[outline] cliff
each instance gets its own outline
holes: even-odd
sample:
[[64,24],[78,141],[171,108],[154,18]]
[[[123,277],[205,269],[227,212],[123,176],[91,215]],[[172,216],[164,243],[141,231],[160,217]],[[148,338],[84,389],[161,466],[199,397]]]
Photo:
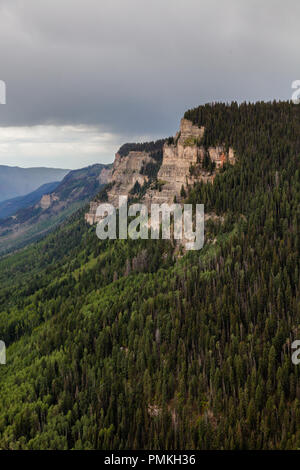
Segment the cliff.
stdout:
[[[181,187],[187,190],[188,186],[200,181],[208,182],[214,179],[217,171],[223,166],[226,161],[232,164],[235,162],[234,154],[231,148],[227,154],[223,146],[211,147],[206,151],[201,142],[205,131],[204,127],[199,128],[186,119],[181,119],[180,130],[176,135],[172,144],[166,143],[163,150],[163,161],[157,176],[160,189],[158,192],[156,189],[148,191],[144,199],[150,203],[161,203],[165,202],[172,203],[175,197],[180,200]],[[205,158],[207,158],[208,165],[204,166]]]
[[[175,137],[164,142],[162,150],[162,159],[154,158],[152,151],[130,151],[125,157],[117,152],[111,172],[107,176],[107,180],[110,184],[106,192],[108,202],[117,206],[119,196],[135,193],[140,196],[142,201],[148,205],[152,203],[172,203],[175,199],[180,202],[182,186],[186,191],[190,186],[199,181],[212,182],[220,168],[227,162],[231,164],[235,163],[234,151],[231,147],[227,153],[223,145],[206,148],[201,144],[205,131],[205,127],[199,127],[188,120],[183,118],[180,123],[180,128]],[[96,211],[98,204],[97,200],[90,203],[90,210],[85,217],[86,223],[93,224],[97,222]],[[157,171],[152,170],[157,166]]]
[[116,155],[112,170],[107,174],[107,181],[112,184],[112,186],[108,193],[109,202],[113,204],[118,204],[118,199],[119,195],[125,195],[129,194],[137,183],[141,187],[149,181],[146,169],[149,164],[155,165],[156,162],[149,152],[130,151],[127,156],[123,157],[118,153]]

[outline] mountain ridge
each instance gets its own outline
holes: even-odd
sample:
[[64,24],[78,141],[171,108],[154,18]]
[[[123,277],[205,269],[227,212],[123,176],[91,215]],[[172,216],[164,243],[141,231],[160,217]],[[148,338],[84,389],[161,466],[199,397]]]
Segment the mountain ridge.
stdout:
[[70,171],[56,187],[52,192],[44,194],[34,205],[20,209],[12,216],[0,221],[0,253],[19,247],[36,239],[61,222],[74,211],[78,209],[92,198],[95,194],[101,190],[106,180],[106,172],[110,165],[96,164],[80,169]]
[[13,215],[20,209],[24,208],[29,207],[38,202],[45,193],[53,192],[60,183],[61,182],[53,182],[44,184],[37,189],[30,193],[24,196],[20,196],[0,202],[0,219],[4,219]]
[[61,181],[70,170],[53,168],[41,167],[23,168],[15,166],[0,165],[0,202],[9,199],[20,196],[23,196],[32,192],[40,187],[41,185],[55,181]]

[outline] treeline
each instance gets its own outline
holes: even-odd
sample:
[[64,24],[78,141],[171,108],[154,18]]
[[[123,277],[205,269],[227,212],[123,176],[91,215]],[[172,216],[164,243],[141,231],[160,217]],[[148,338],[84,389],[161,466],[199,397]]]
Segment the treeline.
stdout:
[[131,151],[148,152],[154,153],[154,154],[158,159],[162,153],[163,146],[166,141],[166,139],[160,139],[160,140],[148,142],[140,143],[126,143],[122,145],[118,151],[119,155],[123,157],[127,156]]

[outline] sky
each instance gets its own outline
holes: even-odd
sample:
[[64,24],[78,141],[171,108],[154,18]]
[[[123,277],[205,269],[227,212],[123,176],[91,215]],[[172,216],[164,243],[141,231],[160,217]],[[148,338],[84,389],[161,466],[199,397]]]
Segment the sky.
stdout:
[[193,0],[48,0],[0,0],[0,79],[6,83],[6,104],[0,104],[0,164],[24,166],[48,166],[68,168],[79,168],[90,164],[112,162],[116,151],[122,143],[149,140],[174,135],[185,110],[212,101],[246,101],[290,99],[292,95],[291,83],[300,78],[298,47],[300,43],[300,2],[295,0]]

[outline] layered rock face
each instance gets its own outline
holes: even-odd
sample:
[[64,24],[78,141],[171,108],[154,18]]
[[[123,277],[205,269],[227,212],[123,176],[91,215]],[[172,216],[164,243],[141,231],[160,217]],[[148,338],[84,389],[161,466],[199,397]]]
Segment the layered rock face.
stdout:
[[192,122],[182,118],[180,125],[180,131],[176,134],[173,144],[165,144],[163,151],[163,161],[157,176],[159,183],[160,190],[151,190],[147,192],[145,199],[147,203],[154,203],[173,202],[174,196],[179,197],[182,186],[186,187],[187,185],[192,183],[190,175],[190,169],[191,165],[196,165],[199,161],[200,149],[199,145],[204,134],[204,127],[200,128],[192,124]]
[[202,181],[206,182],[214,180],[217,170],[223,166],[225,162],[235,163],[234,151],[230,148],[227,155],[223,146],[211,147],[207,151],[210,161],[214,163],[216,171],[210,171],[203,167],[206,152],[201,143],[205,130],[204,127],[199,128],[186,119],[181,119],[180,130],[176,135],[173,144],[165,144],[163,151],[163,161],[157,177],[160,184],[160,191],[150,189],[145,196],[146,204],[155,203],[172,203],[175,198],[180,201],[180,193],[182,187],[186,188],[196,182]]
[[[116,153],[114,162],[111,170],[106,170],[105,174],[106,182],[110,184],[110,188],[107,193],[108,202],[117,207],[119,202],[119,196],[128,195],[137,182],[141,187],[149,181],[149,177],[142,171],[146,168],[147,164],[155,164],[156,162],[148,152],[130,151],[127,156],[122,156],[118,153]],[[97,222],[98,220],[96,213],[99,203],[93,200],[90,204],[90,208],[89,212],[85,214],[85,219],[87,223],[91,225]]]
[[155,164],[155,160],[151,157],[149,153],[145,152],[132,151],[126,156],[121,157],[119,153],[116,154],[114,163],[112,169],[108,175],[107,182],[112,183],[112,187],[108,193],[108,201],[113,204],[118,204],[118,199],[120,195],[128,195],[138,181],[140,186],[142,186],[150,179],[143,171],[147,164],[151,163]]
[[[141,200],[149,207],[152,203],[163,204],[181,200],[181,189],[200,181],[208,182],[213,181],[218,171],[226,162],[234,164],[236,159],[232,148],[227,153],[223,145],[206,149],[201,144],[205,130],[204,126],[200,128],[187,119],[181,119],[180,129],[174,138],[172,143],[165,143],[163,147],[163,155],[162,162],[156,177],[153,178],[144,171],[148,163],[156,163],[149,152],[130,151],[127,156],[122,156],[117,152],[112,170],[107,179],[110,184],[107,194],[108,202],[117,207],[119,202],[119,196],[128,195],[138,181],[140,186],[148,183],[147,189]],[[89,224],[97,223],[96,210],[99,203],[94,201],[90,205],[90,209],[85,218]]]
[[179,137],[180,137],[180,141],[184,143],[187,139],[193,138],[201,140],[204,134],[205,129],[203,126],[200,128],[196,125],[195,125],[190,121],[184,118],[182,118],[180,124],[180,130],[175,137],[175,139]]

